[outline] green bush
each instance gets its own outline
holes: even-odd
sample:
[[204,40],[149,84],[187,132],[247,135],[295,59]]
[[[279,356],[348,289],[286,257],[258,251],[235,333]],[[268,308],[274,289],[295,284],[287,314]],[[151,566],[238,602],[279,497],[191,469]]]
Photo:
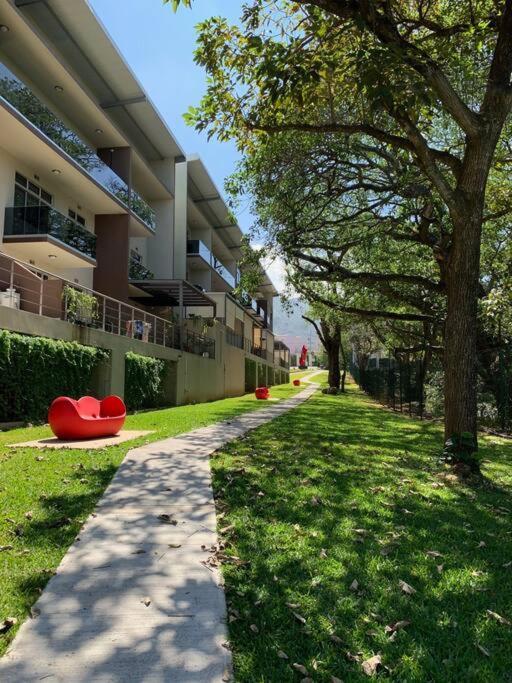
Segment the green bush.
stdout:
[[32,337],[0,330],[0,421],[20,421],[41,422],[46,421],[48,409],[52,401],[59,395],[65,395],[76,398],[90,393],[93,373],[98,363],[108,358],[108,352],[94,347],[85,346],[77,343],[40,337]]
[[125,358],[125,402],[129,410],[158,407],[164,404],[164,381],[168,371],[168,363],[164,360],[140,355],[128,351]]
[[247,358],[245,360],[245,392],[251,392],[255,390],[257,383],[257,365],[255,361]]
[[264,386],[266,386],[267,380],[266,366],[262,363],[258,365],[258,375],[257,373],[258,381],[258,385],[259,387]]

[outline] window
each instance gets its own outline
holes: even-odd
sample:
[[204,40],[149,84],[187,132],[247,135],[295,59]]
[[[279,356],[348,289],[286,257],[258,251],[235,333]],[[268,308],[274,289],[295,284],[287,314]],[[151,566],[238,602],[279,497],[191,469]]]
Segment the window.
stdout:
[[69,209],[68,212],[68,216],[78,223],[79,224],[85,227],[86,226],[86,222],[84,217],[77,213],[73,210]]
[[15,186],[14,203],[16,207],[51,205],[53,201],[52,195],[36,184],[31,181],[29,181],[21,174],[16,171],[15,178]]

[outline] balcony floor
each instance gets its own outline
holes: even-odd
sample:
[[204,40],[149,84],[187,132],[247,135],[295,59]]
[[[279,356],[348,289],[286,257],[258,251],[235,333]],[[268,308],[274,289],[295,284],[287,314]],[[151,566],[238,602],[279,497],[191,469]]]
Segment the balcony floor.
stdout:
[[[78,251],[49,235],[41,234],[42,235],[4,236],[4,240],[0,247],[0,251],[27,263],[33,262],[37,267],[52,272],[58,269],[94,268],[97,261]],[[55,255],[57,258],[50,258],[50,254]]]

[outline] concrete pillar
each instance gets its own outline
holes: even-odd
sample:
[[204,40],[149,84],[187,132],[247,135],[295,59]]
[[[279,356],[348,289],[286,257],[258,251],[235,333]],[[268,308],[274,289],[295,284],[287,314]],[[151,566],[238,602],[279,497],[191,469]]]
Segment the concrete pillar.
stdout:
[[188,165],[186,161],[182,161],[175,164],[175,190],[174,213],[174,242],[173,265],[173,279],[186,279],[187,226],[188,176]]
[[111,297],[123,301],[128,301],[129,253],[129,216],[123,214],[119,215],[99,214],[95,216],[95,223],[97,262],[97,266],[94,271],[93,288],[98,291]]

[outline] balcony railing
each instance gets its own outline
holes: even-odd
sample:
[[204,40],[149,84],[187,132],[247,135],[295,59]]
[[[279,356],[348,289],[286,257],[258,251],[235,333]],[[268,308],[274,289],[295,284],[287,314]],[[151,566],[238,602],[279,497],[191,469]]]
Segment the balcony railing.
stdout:
[[156,227],[156,212],[152,208],[133,188],[129,189],[128,186],[121,181],[117,178],[108,184],[108,189],[130,209],[144,224],[154,232]]
[[130,257],[129,264],[129,278],[132,280],[149,280],[154,279],[154,274],[146,267],[139,261],[136,258]]
[[31,123],[73,159],[99,183],[106,189],[116,196],[128,206],[128,202],[123,199],[123,191],[127,194],[127,184],[106,164],[99,158],[94,150],[88,145],[44,104],[30,88],[7,68],[4,64],[0,62],[0,96],[6,100]]
[[121,201],[149,228],[154,232],[156,224],[155,212],[149,205],[133,188],[129,189],[127,184],[105,163],[99,158],[94,150],[88,145],[43,103],[29,87],[0,62],[0,95],[14,107],[27,119],[71,157],[99,183]]
[[49,206],[45,205],[40,206],[10,207],[5,208],[5,217],[4,236],[23,236],[48,235],[92,259],[96,259],[96,236],[74,220],[65,216]]
[[187,240],[187,255],[199,256],[218,273],[229,286],[233,288],[236,286],[236,279],[224,265],[216,258],[208,247],[200,240]]
[[226,340],[227,344],[237,348],[244,349],[244,337],[241,335],[236,333],[232,330],[226,327]]
[[79,325],[98,329],[111,334],[132,338],[170,348],[179,349],[211,358],[215,358],[215,340],[192,332],[170,321],[67,280],[0,253],[0,290],[7,290],[12,293],[11,299],[12,307],[42,316],[67,321]]

